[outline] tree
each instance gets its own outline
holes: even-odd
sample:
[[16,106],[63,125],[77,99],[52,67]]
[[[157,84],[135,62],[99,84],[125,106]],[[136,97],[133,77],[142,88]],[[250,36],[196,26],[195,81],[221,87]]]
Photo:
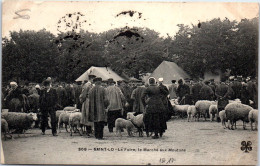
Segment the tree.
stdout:
[[18,81],[20,80],[24,80],[40,82],[45,78],[49,76],[53,77],[56,75],[55,70],[55,59],[57,55],[57,50],[55,45],[53,41],[54,35],[44,29],[37,32],[28,30],[26,31],[21,30],[18,32],[11,32],[11,38],[9,39],[5,38],[3,41],[3,55],[2,60],[3,60],[2,64],[3,74],[3,81],[9,81],[10,79],[14,79]]

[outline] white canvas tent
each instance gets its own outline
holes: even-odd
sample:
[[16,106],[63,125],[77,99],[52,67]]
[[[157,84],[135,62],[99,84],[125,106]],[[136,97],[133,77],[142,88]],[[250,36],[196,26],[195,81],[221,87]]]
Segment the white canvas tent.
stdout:
[[114,81],[125,80],[113,71],[112,70],[111,68],[107,67],[97,67],[93,66],[91,67],[84,73],[78,78],[75,80],[76,82],[81,81],[88,80],[88,75],[95,75],[96,77],[100,77],[103,79],[101,80],[106,80],[110,78],[113,78]]
[[[153,72],[149,77],[154,77],[158,82],[158,79],[162,77],[164,79],[163,83],[166,84],[171,84],[171,80],[175,80],[177,81],[182,78],[184,79],[186,78],[190,78],[190,77],[183,69],[179,67],[176,63],[168,61],[163,61]],[[146,81],[147,84],[148,80],[148,78]]]

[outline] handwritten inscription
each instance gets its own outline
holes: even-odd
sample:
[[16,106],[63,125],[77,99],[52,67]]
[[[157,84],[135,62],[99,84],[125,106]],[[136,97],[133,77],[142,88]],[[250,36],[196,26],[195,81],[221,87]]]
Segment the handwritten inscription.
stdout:
[[17,19],[21,18],[24,19],[30,19],[30,16],[26,14],[23,14],[27,11],[32,11],[29,9],[22,9],[17,11],[14,13],[18,16],[13,17],[13,19]]
[[160,158],[159,162],[163,164],[170,164],[175,162],[177,160],[174,158]]

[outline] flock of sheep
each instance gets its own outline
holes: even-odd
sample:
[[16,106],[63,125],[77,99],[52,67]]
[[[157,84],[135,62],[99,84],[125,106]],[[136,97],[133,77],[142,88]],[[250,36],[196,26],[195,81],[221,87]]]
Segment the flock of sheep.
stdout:
[[250,106],[241,103],[239,99],[235,99],[237,100],[230,100],[228,105],[226,106],[224,110],[220,111],[218,115],[218,114],[217,101],[200,100],[195,103],[195,105],[178,105],[175,99],[171,101],[174,111],[178,114],[183,117],[184,114],[187,114],[187,120],[188,122],[195,118],[198,122],[200,117],[203,116],[206,122],[207,115],[208,113],[210,117],[210,121],[213,121],[216,116],[216,119],[219,115],[223,127],[226,128],[226,123],[224,122],[228,122],[228,128],[233,130],[234,124],[236,129],[236,121],[241,120],[243,121],[243,129],[246,129],[246,123],[250,122],[251,128],[252,131],[253,129],[253,123],[255,123],[255,128],[257,131],[258,121],[258,110],[254,109]]
[[[257,131],[258,119],[258,110],[254,109],[248,105],[242,104],[239,100],[230,101],[224,110],[220,111],[218,116],[218,110],[216,101],[212,101],[202,100],[196,102],[195,105],[179,105],[175,100],[171,100],[172,105],[175,112],[182,117],[186,114],[188,122],[192,120],[199,121],[199,118],[203,117],[206,120],[208,113],[210,117],[210,121],[219,116],[223,127],[226,128],[226,122],[228,122],[228,128],[233,130],[234,125],[236,129],[236,121],[241,120],[243,121],[243,128],[246,129],[246,123],[250,122],[251,126],[251,130],[253,130],[253,123],[255,123],[255,128]],[[7,135],[13,136],[10,133],[11,130],[15,130],[19,133],[25,133],[25,131],[31,128],[37,119],[36,113],[29,113],[7,112],[3,112],[1,116],[1,130],[6,140]],[[60,110],[56,111],[56,119],[57,123],[58,131],[61,132],[60,128],[63,124],[68,133],[68,125],[70,130],[71,137],[73,132],[77,132],[82,136],[84,128],[80,123],[81,119],[81,114],[80,110],[73,107],[65,107],[64,110]],[[143,113],[135,116],[133,112],[129,112],[126,119],[119,118],[115,121],[116,135],[121,137],[121,130],[126,129],[129,136],[133,136],[133,131],[137,129],[139,136],[143,136],[144,123],[143,122]],[[146,133],[147,135],[150,133]]]

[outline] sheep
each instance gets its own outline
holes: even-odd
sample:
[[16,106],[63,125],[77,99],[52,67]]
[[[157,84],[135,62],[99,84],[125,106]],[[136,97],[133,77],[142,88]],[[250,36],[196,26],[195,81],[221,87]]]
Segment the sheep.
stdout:
[[225,124],[226,120],[226,115],[225,110],[223,110],[219,112],[219,118],[221,119],[221,123],[224,129],[226,128],[226,122]]
[[191,105],[177,105],[173,104],[172,107],[173,105],[173,110],[181,116],[182,119],[184,116],[185,113],[186,115],[189,106]]
[[25,131],[32,127],[33,121],[34,123],[37,119],[37,114],[35,113],[28,113],[8,112],[6,113],[2,113],[1,118],[5,119],[6,120],[8,124],[9,130],[16,129],[16,131],[18,131],[25,134]]
[[63,109],[65,111],[73,111],[77,108],[76,107],[68,106]]
[[195,105],[197,112],[197,121],[199,121],[200,115],[203,115],[205,119],[206,122],[206,118],[209,110],[210,105],[216,105],[216,102],[214,101],[202,100],[200,100],[196,102]]
[[252,109],[249,113],[248,118],[250,122],[251,128],[251,130],[253,130],[253,126],[252,124],[254,121],[255,125],[255,130],[257,130],[258,122],[258,110],[254,109]]
[[189,123],[189,120],[193,119],[195,116],[197,111],[195,106],[193,105],[192,105],[188,107],[187,112],[187,117],[188,115],[187,120]]
[[229,100],[229,104],[232,103],[241,103],[241,100],[239,99],[235,99],[233,100]]
[[[70,135],[71,137],[72,135],[72,131],[75,126],[76,128],[76,130],[78,130],[81,137],[83,132],[83,131],[81,123],[80,123],[82,115],[81,112],[72,112],[74,113],[70,113],[69,119]],[[81,128],[81,130],[78,129]]]
[[217,105],[210,105],[209,109],[210,121],[212,122],[216,116],[217,119],[218,114],[218,110]]
[[133,132],[132,132],[135,127],[131,121],[130,120],[126,120],[122,118],[117,118],[115,122],[116,133],[117,137],[119,134],[122,138],[121,131],[124,127],[126,129],[128,134],[130,137],[133,136]]
[[58,121],[58,128],[59,134],[61,132],[60,128],[61,124],[62,126],[64,122],[65,125],[65,128],[68,133],[67,126],[69,123],[69,119],[70,115],[72,112],[63,111],[60,115]]
[[140,115],[134,116],[134,113],[136,112],[128,112],[127,115],[127,120],[130,120],[138,130],[139,134],[139,137],[142,137],[143,135],[144,122],[143,121],[143,114],[138,114]]
[[178,100],[179,99],[171,99],[170,101],[171,105],[179,105]]
[[9,134],[12,139],[12,135],[9,133],[9,129],[8,124],[6,120],[2,118],[1,121],[1,131],[4,135],[4,140],[6,140],[7,136],[6,138],[7,132]]
[[59,120],[59,118],[60,114],[66,112],[63,110],[57,110],[56,113],[56,122],[60,121]]
[[[248,117],[249,113],[253,108],[247,105],[239,103],[229,103],[225,108],[226,115],[228,122],[228,128],[231,129],[233,130],[233,126],[236,121],[238,120],[242,120],[243,122],[243,128],[245,131],[246,127],[246,122],[250,122],[249,121]],[[231,124],[231,128],[230,128],[230,124]]]

